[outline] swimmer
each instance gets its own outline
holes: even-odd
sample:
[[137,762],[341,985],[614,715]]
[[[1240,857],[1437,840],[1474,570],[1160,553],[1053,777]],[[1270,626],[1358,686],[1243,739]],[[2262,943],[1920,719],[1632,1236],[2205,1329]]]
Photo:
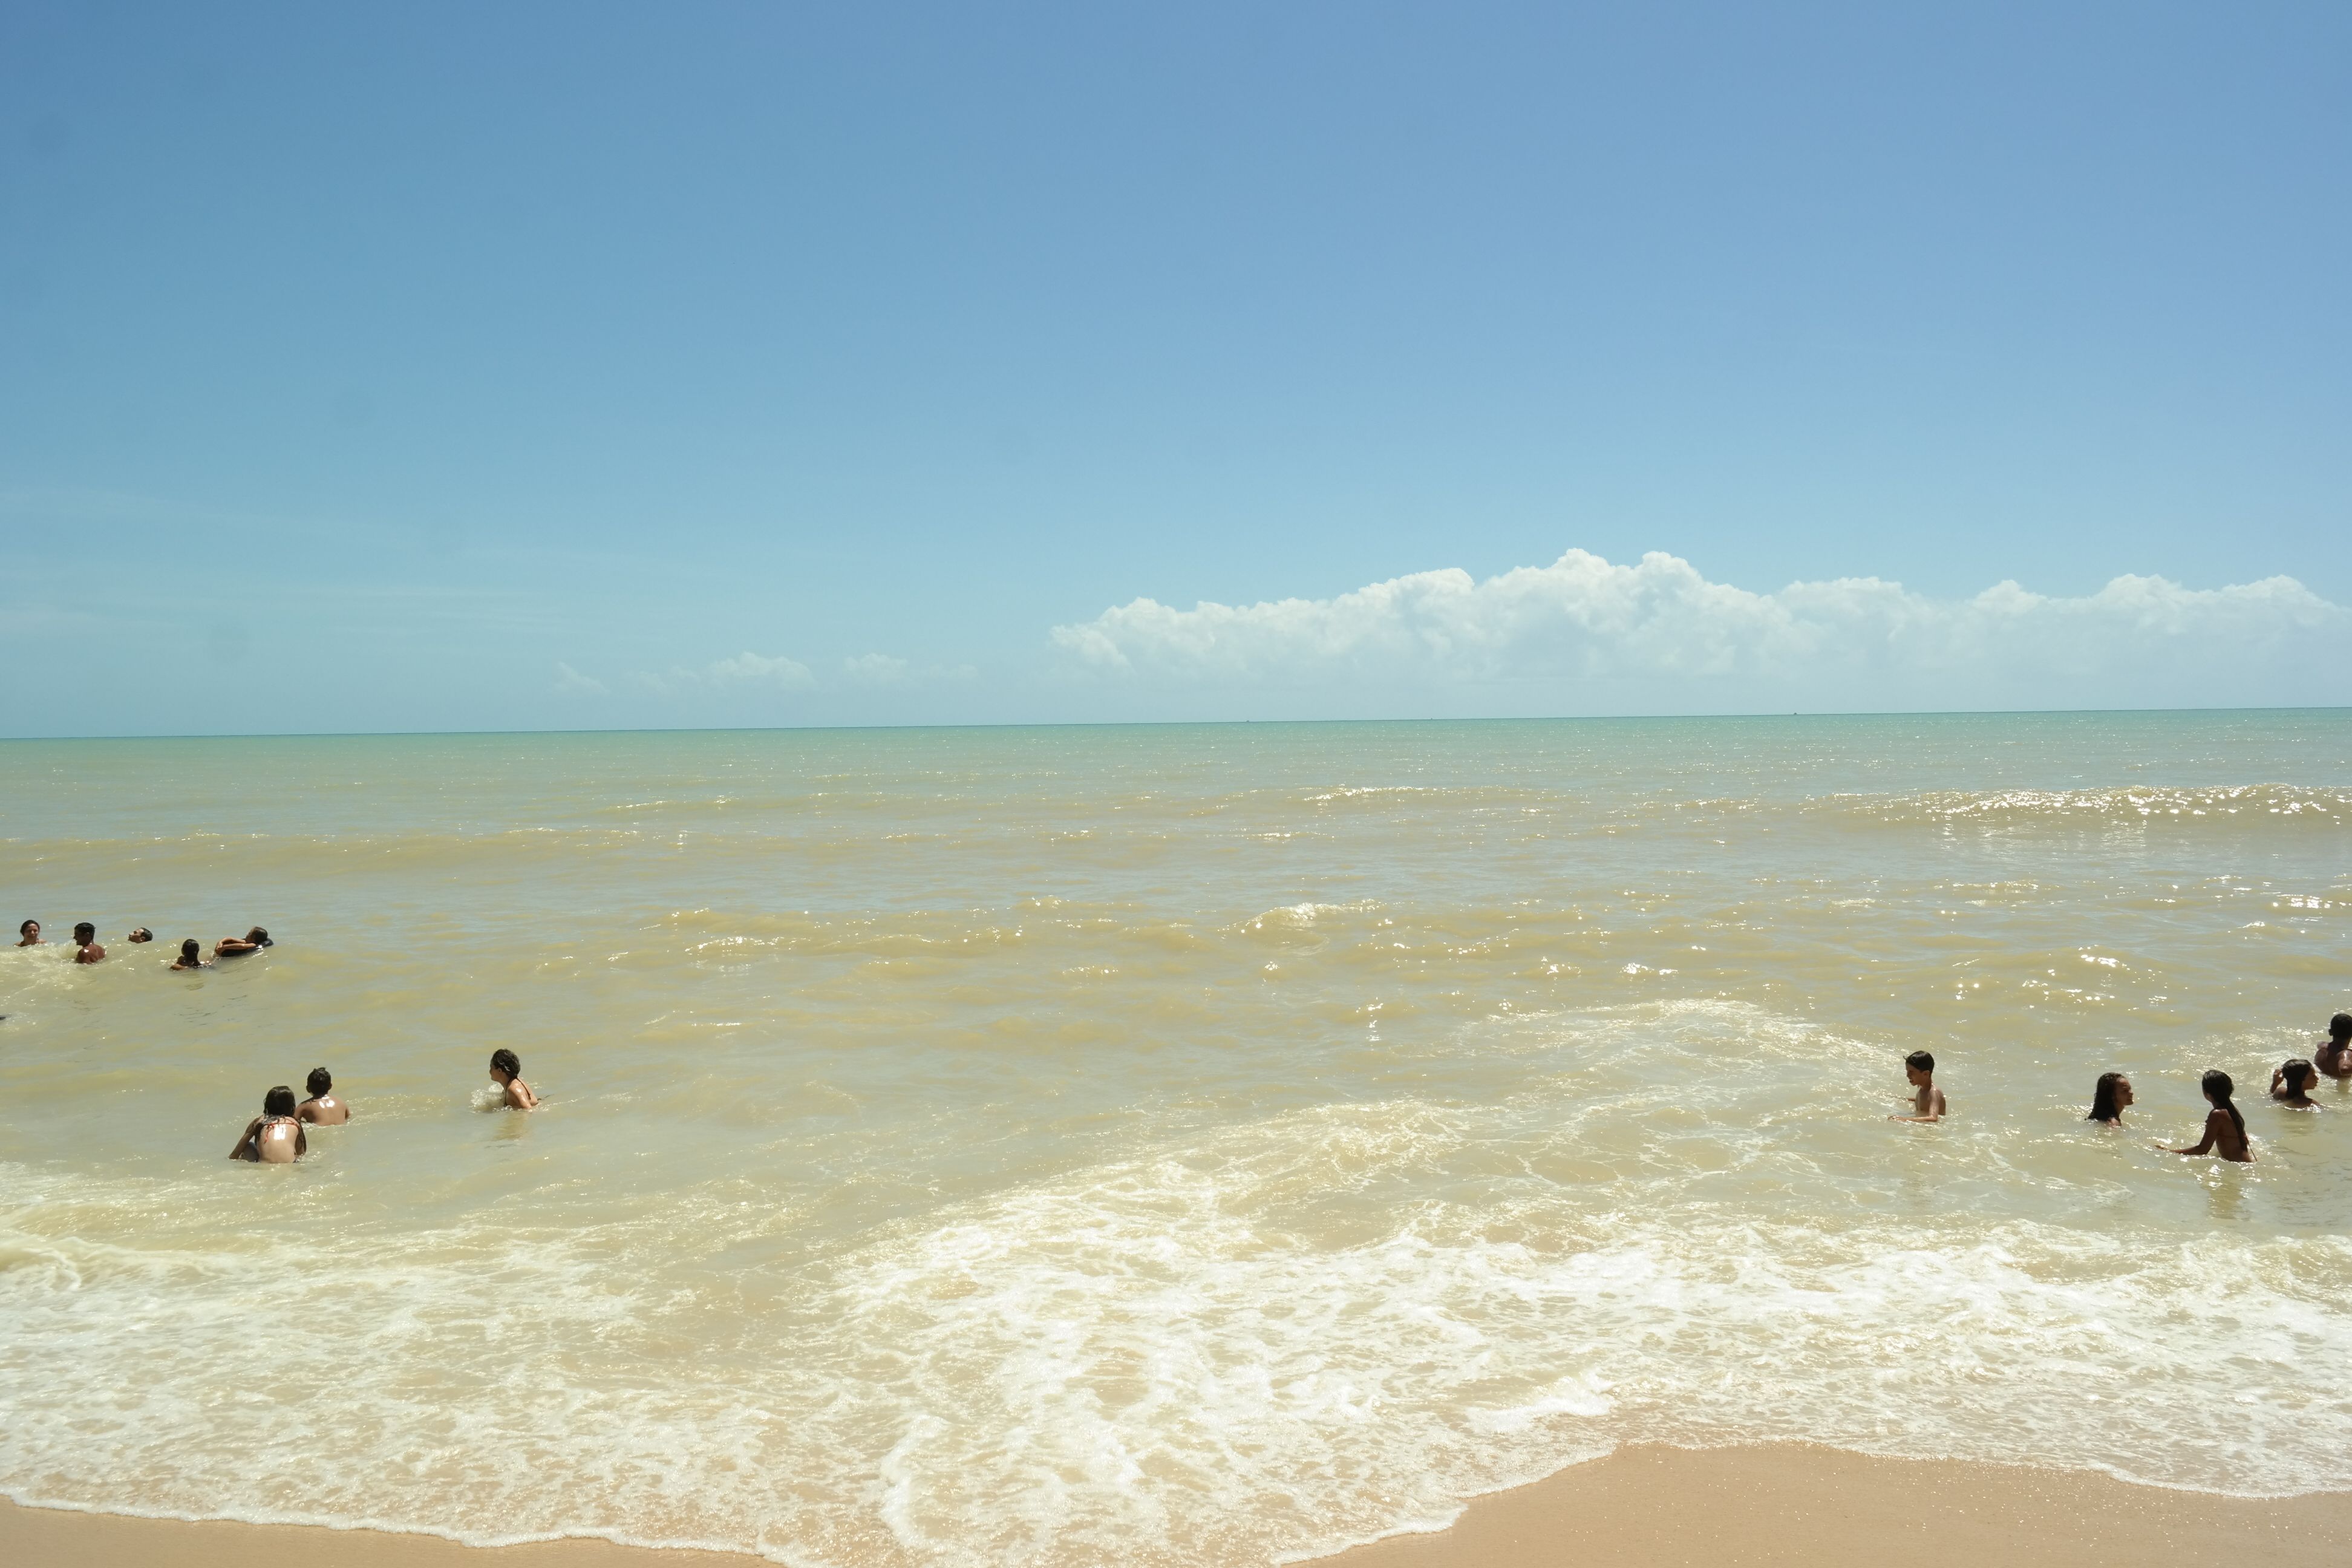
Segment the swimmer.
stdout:
[[178,959],[169,967],[173,972],[194,971],[215,966],[212,963],[202,958],[200,945],[197,939],[191,938],[183,940]]
[[320,1125],[340,1125],[349,1122],[351,1113],[348,1105],[331,1094],[332,1081],[331,1073],[325,1068],[316,1068],[309,1073],[306,1085],[310,1096],[297,1110],[296,1115],[303,1122]]
[[296,1118],[297,1101],[291,1088],[278,1085],[267,1091],[263,1113],[250,1123],[231,1152],[230,1158],[257,1163],[289,1163],[307,1153],[307,1139],[299,1121]]
[[129,932],[125,940],[131,944],[142,944],[154,941],[151,929],[142,926],[134,928]]
[[2318,1110],[2318,1104],[2309,1098],[2308,1090],[2316,1081],[2316,1072],[2312,1063],[2300,1058],[2289,1060],[2274,1070],[2270,1088],[2271,1098],[2294,1110]]
[[505,1105],[509,1108],[527,1110],[535,1108],[539,1102],[536,1095],[520,1077],[520,1059],[511,1049],[501,1047],[494,1051],[490,1059],[489,1075],[503,1089]]
[[74,960],[77,964],[90,964],[104,961],[107,951],[95,941],[95,928],[93,922],[82,921],[74,926],[74,935],[77,950]]
[[2340,1079],[2352,1079],[2352,1014],[2337,1013],[2329,1021],[2327,1040],[2318,1046],[2312,1058],[2317,1072]]
[[2212,1107],[2206,1120],[2203,1138],[2197,1146],[2168,1151],[2191,1157],[2215,1152],[2223,1160],[2251,1163],[2254,1158],[2245,1131],[2242,1117],[2231,1102],[2234,1084],[2227,1074],[2215,1068],[2203,1073],[2200,1087]]
[[1916,1051],[1906,1058],[1906,1079],[1915,1089],[1912,1112],[1908,1114],[1894,1113],[1888,1119],[1905,1121],[1928,1123],[1939,1121],[1948,1112],[1945,1094],[1933,1084],[1934,1057],[1927,1051]]
[[20,940],[16,946],[25,947],[45,944],[40,933],[42,928],[37,921],[28,919],[20,923]]
[[250,929],[244,939],[224,938],[215,942],[215,959],[247,955],[263,950],[274,944],[265,928],[257,926]]
[[2101,1074],[2095,1082],[2094,1104],[2086,1119],[2111,1127],[2121,1126],[2124,1110],[2136,1102],[2133,1089],[2127,1077],[2119,1071]]

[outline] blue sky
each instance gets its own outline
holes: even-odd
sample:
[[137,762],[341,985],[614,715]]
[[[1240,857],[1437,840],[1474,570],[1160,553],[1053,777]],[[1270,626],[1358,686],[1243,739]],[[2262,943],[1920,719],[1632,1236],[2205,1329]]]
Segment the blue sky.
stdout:
[[2352,10],[2339,5],[804,6],[55,5],[16,0],[0,11],[0,645],[16,671],[0,732],[25,734],[2351,701]]

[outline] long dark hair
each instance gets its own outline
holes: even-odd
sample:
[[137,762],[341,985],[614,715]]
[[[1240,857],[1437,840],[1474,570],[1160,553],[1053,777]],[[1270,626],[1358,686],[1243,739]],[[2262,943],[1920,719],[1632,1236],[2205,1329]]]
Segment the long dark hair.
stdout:
[[2111,1071],[2100,1075],[2095,1083],[2094,1103],[2086,1120],[2105,1123],[2118,1121],[2123,1110],[2118,1102],[2117,1086],[2126,1076],[2120,1072]]
[[2245,1137],[2245,1125],[2242,1115],[2231,1101],[2233,1084],[2229,1075],[2218,1069],[2210,1069],[2203,1074],[2200,1083],[2202,1090],[2217,1108],[2227,1111],[2242,1141]]
[[2302,1095],[2315,1079],[2316,1072],[2311,1062],[2304,1058],[2294,1058],[2284,1062],[2279,1071],[2291,1095]]
[[180,952],[180,963],[192,964],[200,962],[201,956],[200,944],[196,939],[191,938],[183,940]]
[[266,1118],[280,1118],[293,1115],[297,1109],[296,1096],[290,1087],[280,1085],[269,1089],[265,1097],[264,1112]]
[[510,1078],[520,1078],[520,1059],[510,1048],[500,1047],[493,1051],[489,1064],[492,1069],[505,1072]]

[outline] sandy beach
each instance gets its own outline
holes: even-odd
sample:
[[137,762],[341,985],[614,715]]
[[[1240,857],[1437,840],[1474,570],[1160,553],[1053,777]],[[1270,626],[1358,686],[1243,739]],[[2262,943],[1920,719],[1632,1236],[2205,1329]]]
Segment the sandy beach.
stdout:
[[[2352,1489],[2265,1501],[2134,1485],[2103,1475],[1969,1462],[1880,1459],[1805,1444],[1702,1450],[1636,1446],[1519,1489],[1478,1499],[1449,1530],[1391,1538],[1320,1561],[1317,1568],[1760,1568],[1803,1563],[1822,1568],[1875,1568],[1898,1552],[1914,1568],[1997,1563],[2008,1568],[2073,1568],[2165,1560],[2256,1561],[2281,1568],[2340,1563],[2352,1529]],[[85,1564],[104,1568],[240,1568],[266,1555],[353,1568],[714,1568],[756,1561],[739,1554],[626,1547],[579,1539],[484,1550],[426,1536],[300,1527],[149,1520],[0,1505],[0,1557],[18,1565]]]

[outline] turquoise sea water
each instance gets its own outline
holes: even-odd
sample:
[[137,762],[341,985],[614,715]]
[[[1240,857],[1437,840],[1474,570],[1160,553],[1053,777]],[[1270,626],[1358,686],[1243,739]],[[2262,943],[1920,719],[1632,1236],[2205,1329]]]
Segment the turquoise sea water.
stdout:
[[[9,921],[98,921],[111,958],[77,970],[60,945],[0,956],[0,1489],[19,1500],[146,1512],[373,1523],[491,1542],[567,1531],[734,1547],[806,1563],[1270,1563],[1445,1516],[1464,1497],[1635,1441],[1807,1437],[1871,1451],[2084,1464],[2168,1484],[2263,1494],[2352,1487],[2352,1096],[2293,1114],[2262,1098],[2269,1071],[2352,1002],[2352,713],[2337,711],[0,743],[0,878]],[[291,1170],[222,1158],[266,1089],[326,1064],[358,1113]],[[2206,1066],[2234,1074],[2260,1159],[2244,1170],[2158,1152],[2194,1135]],[[1957,1114],[1935,1129],[1889,1124],[1908,1049],[1933,1049]],[[278,947],[197,977],[164,973],[176,942],[261,922]],[[515,1048],[547,1106],[527,1117],[478,1107],[491,1048]],[[2122,1134],[2082,1123],[2094,1076],[2128,1070],[2141,1099]]]

